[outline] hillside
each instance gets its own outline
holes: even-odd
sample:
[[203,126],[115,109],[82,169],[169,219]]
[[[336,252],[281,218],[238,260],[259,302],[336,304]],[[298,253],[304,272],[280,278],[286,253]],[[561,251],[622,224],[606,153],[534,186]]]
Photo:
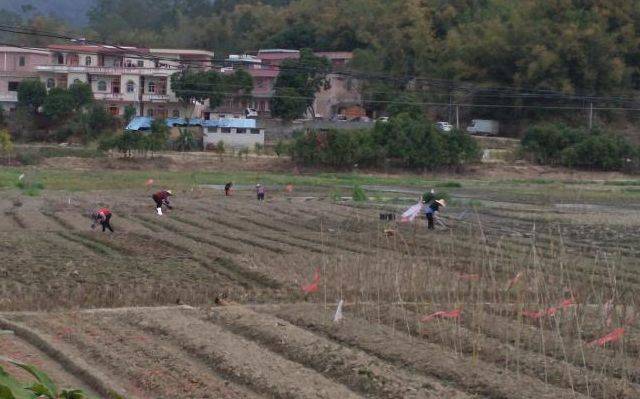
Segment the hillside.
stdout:
[[5,0],[0,0],[0,9],[5,9],[16,13],[23,14],[23,7],[32,6],[34,9],[33,13],[51,15],[61,19],[74,26],[80,26],[85,25],[88,20],[86,15],[88,10],[96,3],[96,0]]

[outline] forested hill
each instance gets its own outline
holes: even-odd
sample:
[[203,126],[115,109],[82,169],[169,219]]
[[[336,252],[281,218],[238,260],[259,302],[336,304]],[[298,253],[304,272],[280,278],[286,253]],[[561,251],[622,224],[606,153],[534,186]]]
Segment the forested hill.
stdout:
[[[353,67],[370,73],[392,74],[399,77],[418,76],[499,86],[560,90],[566,93],[611,94],[640,89],[640,3],[636,0],[518,0],[262,0],[188,0],[29,0],[38,7],[54,7],[62,12],[75,7],[79,13],[94,1],[95,5],[89,10],[87,26],[79,31],[87,37],[106,41],[151,46],[209,48],[220,54],[255,50],[266,47],[299,48],[308,47],[318,50],[347,50],[357,52]],[[13,8],[25,0],[10,0]],[[8,4],[9,0],[0,0],[0,5]]]
[[0,0],[0,10],[4,9],[20,16],[30,16],[40,14],[47,16],[53,16],[64,21],[70,25],[75,26],[85,26],[88,20],[87,15],[88,10],[96,3],[96,0]]
[[400,76],[417,75],[513,86],[560,90],[567,92],[606,93],[640,87],[640,2],[633,0],[612,1],[608,0],[523,0],[515,1],[493,0],[277,0],[221,0],[211,6],[207,0],[181,0],[178,7],[167,7],[174,0],[97,0],[99,15],[107,15],[111,18],[92,18],[90,24],[100,37],[151,45],[194,47],[214,49],[218,52],[252,50],[262,47],[311,48],[325,50],[358,50],[357,67],[373,72],[382,71]]

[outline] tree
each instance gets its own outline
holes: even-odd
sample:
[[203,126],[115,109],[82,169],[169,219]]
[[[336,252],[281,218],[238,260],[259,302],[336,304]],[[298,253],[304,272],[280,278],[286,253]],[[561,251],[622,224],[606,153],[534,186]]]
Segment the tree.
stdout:
[[2,129],[1,131],[0,129],[0,152],[3,153],[10,153],[13,149],[13,145],[10,134],[9,133],[6,129]]
[[50,90],[43,103],[43,113],[46,117],[55,122],[60,122],[65,120],[74,110],[75,100],[68,90],[60,88],[54,88]]
[[178,151],[190,151],[196,148],[197,145],[192,133],[186,128],[180,129],[180,134],[178,138],[175,143],[175,146]]
[[326,82],[326,76],[330,69],[330,62],[324,57],[318,57],[309,49],[303,49],[300,53],[300,60],[286,60],[282,63],[281,70],[275,84],[275,95],[271,101],[271,105],[272,115],[287,120],[291,120],[303,116],[307,110],[311,110],[313,115],[312,106],[315,98],[315,94],[323,87]]
[[129,123],[136,115],[137,112],[135,107],[129,104],[130,105],[125,106],[124,111],[123,120],[124,118],[125,123]]
[[74,109],[76,110],[80,110],[84,107],[90,105],[94,99],[92,89],[90,85],[86,83],[78,81],[73,83],[68,89],[70,94],[73,99]]
[[21,82],[18,88],[18,105],[28,108],[33,112],[37,112],[39,108],[43,105],[47,96],[47,91],[45,86],[39,79],[26,79]]
[[87,120],[88,126],[90,130],[90,135],[95,137],[97,135],[104,132],[114,130],[116,126],[117,122],[115,117],[105,109],[102,105],[98,104],[93,104],[90,108],[87,114]]
[[192,70],[182,71],[171,76],[171,85],[178,98],[185,104],[190,104],[194,101],[202,102],[209,101],[210,108],[215,108],[222,104],[225,97],[243,98],[249,96],[253,89],[253,81],[251,76],[245,70],[238,70],[231,74],[222,74],[215,71],[197,72]]
[[151,133],[147,137],[148,147],[151,152],[156,152],[165,149],[170,135],[170,131],[167,125],[165,120],[155,119],[151,125]]

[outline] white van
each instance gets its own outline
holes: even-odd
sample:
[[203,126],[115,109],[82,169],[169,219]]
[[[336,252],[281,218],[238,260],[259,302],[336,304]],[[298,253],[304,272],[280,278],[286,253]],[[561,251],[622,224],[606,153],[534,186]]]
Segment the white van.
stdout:
[[470,134],[485,135],[497,135],[499,132],[499,122],[494,120],[489,120],[473,119],[471,125],[467,126],[467,130]]

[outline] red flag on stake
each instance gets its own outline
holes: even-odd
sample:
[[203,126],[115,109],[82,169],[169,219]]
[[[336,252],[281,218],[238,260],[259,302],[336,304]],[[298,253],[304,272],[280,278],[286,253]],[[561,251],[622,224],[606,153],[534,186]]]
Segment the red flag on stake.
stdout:
[[288,184],[285,186],[285,190],[287,193],[291,193],[293,191],[294,187],[292,184]]
[[600,338],[589,343],[588,345],[591,346],[597,345],[598,346],[603,346],[610,342],[615,342],[619,341],[622,336],[623,336],[625,332],[625,328],[617,328],[610,333]]
[[476,281],[480,280],[480,276],[477,274],[472,274],[458,273],[457,276],[460,280],[467,281]]
[[319,270],[316,270],[312,281],[310,284],[304,285],[301,287],[303,292],[306,294],[317,292],[319,289],[320,275]]
[[427,316],[423,317],[420,321],[424,323],[429,322],[434,319],[439,318],[443,318],[456,319],[460,317],[462,309],[459,309],[461,308],[450,311],[439,311]]
[[575,299],[573,298],[569,299],[566,299],[561,302],[560,307],[563,309],[565,309],[572,306],[576,304]]

